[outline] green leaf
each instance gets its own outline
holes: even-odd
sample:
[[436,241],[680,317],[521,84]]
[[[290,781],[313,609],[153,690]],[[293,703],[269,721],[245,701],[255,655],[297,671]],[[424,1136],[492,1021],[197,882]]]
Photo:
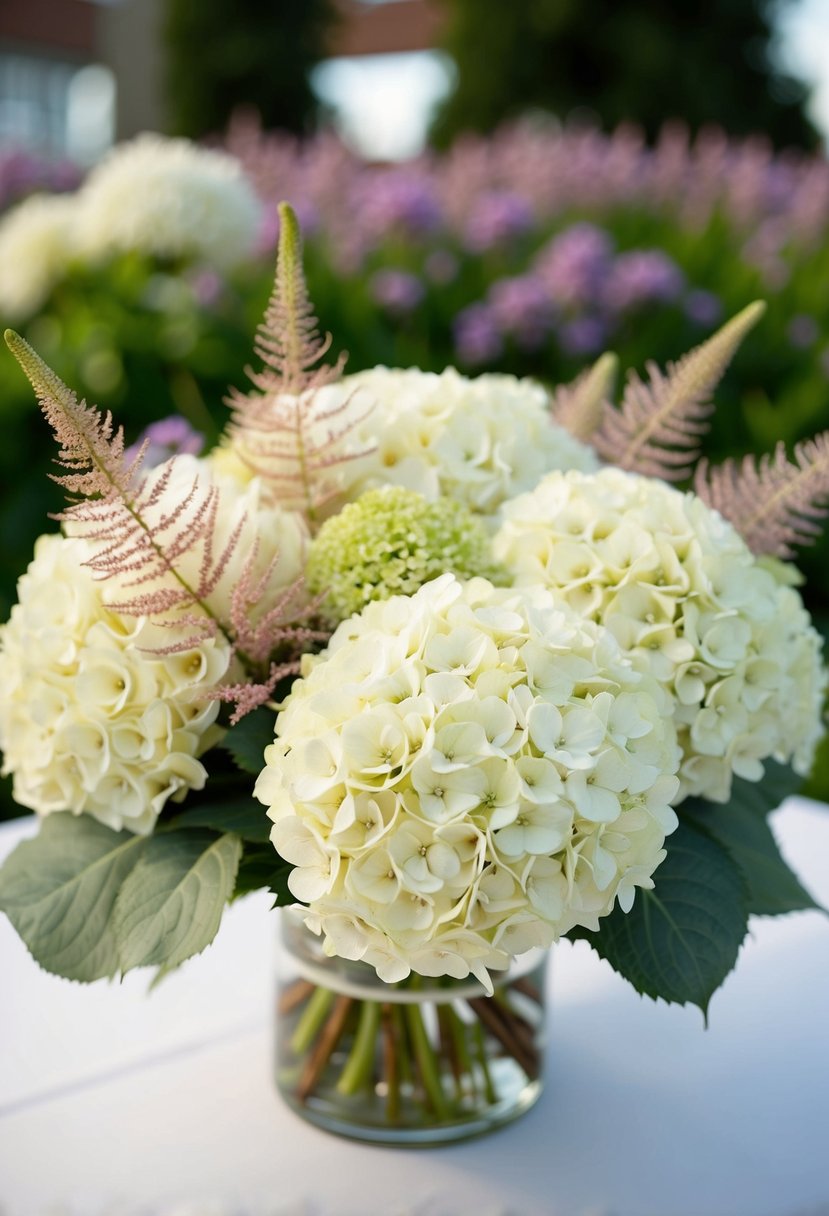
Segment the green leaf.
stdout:
[[693,807],[680,806],[680,815],[691,817],[728,851],[741,872],[747,891],[747,911],[759,915],[779,915],[800,910],[820,908],[784,860],[764,813],[752,810],[745,799],[724,805],[710,804],[695,800]]
[[115,975],[119,967],[119,954],[111,916],[119,890],[148,845],[148,839],[124,831],[116,833],[88,815],[76,816],[69,813],[54,813],[44,820],[36,837],[17,846],[0,870],[0,909],[4,910],[37,962],[48,971],[70,979],[87,982]]
[[655,891],[638,890],[632,911],[626,914],[618,907],[600,922],[599,932],[577,929],[568,936],[583,938],[641,993],[668,1002],[696,1004],[706,1016],[711,996],[733,968],[748,926],[743,883],[737,866],[720,844],[688,822],[682,822],[666,842],[667,856],[654,875]]
[[271,710],[263,706],[243,717],[240,722],[228,729],[218,746],[230,752],[238,767],[245,772],[258,776],[264,766],[264,749],[274,741],[275,713]]
[[215,937],[225,905],[232,895],[242,847],[239,837],[231,834],[220,835],[199,829],[191,831],[161,833],[148,840],[144,855],[123,886],[115,906],[114,919],[121,968],[125,972],[138,966],[159,965],[157,979],[193,955],[201,952]]
[[237,875],[234,898],[259,889],[268,889],[276,896],[275,905],[283,906],[297,902],[287,887],[287,880],[293,868],[291,864],[280,857],[270,845],[264,848],[246,844]]
[[[767,814],[779,808],[783,801],[800,790],[804,780],[789,766],[770,761],[764,761],[764,774],[761,781],[753,782],[734,777],[730,799],[726,806],[731,807],[744,807],[753,813]],[[690,799],[681,804],[683,810],[688,806],[700,803],[704,800]]]
[[195,828],[208,828],[215,831],[233,833],[248,841],[263,843],[269,840],[272,824],[263,805],[257,801],[245,795],[239,795],[229,799],[196,803],[191,807],[187,807],[165,826],[172,830]]

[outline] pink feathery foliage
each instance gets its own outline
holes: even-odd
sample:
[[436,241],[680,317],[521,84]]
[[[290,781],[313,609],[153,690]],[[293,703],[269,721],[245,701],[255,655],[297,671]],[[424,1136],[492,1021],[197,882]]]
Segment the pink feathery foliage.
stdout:
[[[87,565],[98,578],[120,577],[124,588],[135,589],[135,593],[109,605],[114,611],[133,616],[148,616],[178,630],[186,621],[188,625],[164,652],[185,651],[222,627],[204,602],[218,583],[240,535],[241,522],[217,555],[212,544],[219,507],[219,491],[196,480],[169,511],[160,507],[173,476],[174,460],[168,461],[155,478],[141,482],[139,475],[144,449],[131,461],[125,459],[123,430],[114,428],[110,413],[102,414],[78,398],[19,335],[8,331],[6,341],[32,383],[42,409],[61,446],[57,462],[67,471],[53,476],[71,498],[67,508],[56,516],[93,543]],[[196,581],[189,581],[179,572],[183,557],[198,553]]]
[[[64,488],[71,501],[96,497],[106,500],[129,495],[129,487],[143,460],[144,450],[140,449],[130,461],[126,462],[123,428],[114,429],[111,412],[103,413],[78,399],[22,337],[12,330],[6,330],[4,339],[30,381],[47,422],[51,426],[60,449],[56,460],[67,472],[52,475],[53,479]],[[71,517],[71,508],[59,518]]]
[[322,597],[317,597],[309,603],[302,603],[304,579],[300,577],[280,592],[276,599],[261,616],[254,618],[253,611],[262,600],[270,578],[278,563],[278,553],[259,576],[254,573],[258,550],[257,541],[243,568],[242,574],[231,595],[230,618],[238,652],[254,665],[266,663],[277,648],[289,643],[296,648],[305,648],[309,643],[329,640],[330,631],[319,630],[303,623],[317,616]]
[[208,699],[234,704],[235,708],[229,720],[231,726],[236,724],[245,716],[267,702],[271,698],[278,683],[286,677],[299,674],[301,662],[297,659],[280,663],[272,663],[266,677],[261,681],[219,686],[206,694]]
[[299,674],[300,662],[299,655],[313,644],[328,641],[332,633],[305,623],[316,618],[321,596],[308,603],[302,603],[304,580],[300,578],[284,589],[263,615],[255,619],[250,612],[259,602],[277,562],[276,557],[260,575],[254,575],[257,552],[255,547],[232,594],[231,607],[231,621],[234,632],[236,652],[248,668],[258,673],[248,682],[222,685],[208,693],[209,698],[235,704],[235,708],[230,720],[232,725],[270,699],[277,684],[286,676]]
[[712,394],[743,338],[764,312],[763,302],[755,302],[744,309],[707,341],[667,368],[667,376],[653,363],[647,363],[649,379],[646,383],[634,372],[629,373],[620,408],[606,404],[601,423],[592,440],[600,456],[620,468],[671,481],[679,481],[689,476],[699,455],[701,438],[708,426],[708,419],[713,410]]
[[617,371],[618,361],[614,355],[607,353],[600,357],[593,366],[580,374],[570,384],[559,386],[552,391],[550,406],[553,420],[580,441],[590,442],[602,420]]
[[794,446],[793,461],[788,457],[783,442],[778,444],[773,454],[765,454],[758,458],[748,455],[738,462],[731,458],[715,468],[702,461],[696,471],[694,488],[698,496],[730,521],[754,553],[772,555],[788,559],[794,557],[794,546],[813,543],[822,531],[821,521],[829,512],[829,431]]
[[302,242],[295,214],[286,203],[279,207],[281,225],[275,285],[255,343],[255,352],[265,365],[260,373],[247,369],[255,391],[245,394],[235,389],[227,400],[233,412],[229,430],[243,459],[282,505],[303,511],[309,520],[314,520],[322,504],[336,491],[325,474],[333,467],[368,453],[368,446],[348,447],[345,441],[371,410],[354,410],[352,397],[327,405],[317,392],[340,377],[346,356],[340,356],[332,365],[322,361],[332,345],[330,335],[320,336],[306,286],[301,260]]

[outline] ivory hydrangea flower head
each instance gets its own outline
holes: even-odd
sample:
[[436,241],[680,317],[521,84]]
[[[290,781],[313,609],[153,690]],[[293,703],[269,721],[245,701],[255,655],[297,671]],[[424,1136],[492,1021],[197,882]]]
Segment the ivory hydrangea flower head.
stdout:
[[418,493],[401,487],[391,486],[365,492],[354,504],[347,504],[340,513],[328,519],[310,545],[306,575],[310,592],[325,593],[323,611],[336,622],[360,610],[371,600],[385,599],[395,594],[411,595],[423,584],[448,571],[463,579],[478,575],[494,579],[498,573],[491,555],[489,537],[482,524],[464,506],[443,497],[431,502]]
[[74,197],[67,195],[33,195],[10,210],[0,223],[0,314],[7,322],[27,319],[43,305],[57,282],[65,275],[74,250],[73,229],[76,210]]
[[402,370],[380,366],[322,386],[314,393],[314,404],[322,420],[306,439],[323,447],[335,417],[356,419],[346,441],[353,457],[328,470],[330,486],[326,511],[329,515],[368,490],[389,484],[404,486],[433,500],[441,496],[451,498],[487,520],[493,518],[504,501],[533,487],[548,469],[595,469],[599,462],[593,450],[552,421],[546,391],[534,380],[491,374],[469,379],[450,367],[439,374],[413,368]]
[[640,668],[651,672],[671,694],[682,749],[681,792],[723,802],[728,800],[733,774],[756,782],[762,775],[764,758],[791,763],[798,773],[807,774],[821,732],[821,708],[826,682],[820,639],[799,596],[778,561],[754,557],[733,527],[692,493],[682,493],[657,480],[608,468],[592,475],[551,473],[532,491],[507,505],[504,521],[494,540],[494,551],[519,583],[547,585],[582,615],[606,625]]
[[230,660],[229,646],[219,637],[201,642],[185,651],[155,658],[144,650],[143,621],[121,617],[107,610],[102,602],[101,585],[83,565],[90,551],[86,541],[48,534],[38,540],[33,561],[18,584],[18,600],[7,623],[0,630],[0,746],[4,755],[4,773],[14,773],[14,799],[40,814],[61,811],[87,813],[113,829],[148,834],[168,799],[179,800],[190,789],[202,789],[207,774],[198,757],[221,737],[215,722],[220,705],[202,695],[223,679]]
[[80,249],[89,257],[105,257],[115,253],[136,250],[156,257],[198,259],[221,268],[231,268],[253,253],[261,218],[261,205],[238,160],[222,152],[198,146],[185,139],[170,139],[154,133],[146,133],[116,147],[89,175],[77,196],[77,238]]
[[677,825],[672,808],[679,755],[667,696],[651,677],[634,671],[607,630],[579,617],[544,590],[497,589],[481,578],[465,584],[446,574],[412,595],[373,603],[338,627],[326,652],[310,660],[281,712],[255,792],[274,821],[271,838],[277,851],[295,866],[288,883],[294,896],[309,905],[308,921],[334,953],[370,962],[390,983],[410,974],[476,976],[487,984],[487,968],[504,968],[511,957],[537,945],[546,946],[576,924],[594,928],[615,903],[629,911],[637,886],[650,887],[666,835]]

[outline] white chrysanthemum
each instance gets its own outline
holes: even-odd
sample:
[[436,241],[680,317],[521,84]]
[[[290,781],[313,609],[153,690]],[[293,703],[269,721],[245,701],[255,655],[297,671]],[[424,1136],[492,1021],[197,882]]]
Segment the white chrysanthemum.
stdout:
[[726,802],[733,774],[755,782],[763,775],[763,759],[791,762],[797,772],[807,774],[821,730],[821,708],[826,681],[819,637],[797,592],[780,573],[780,563],[755,558],[732,526],[692,493],[682,493],[657,480],[606,468],[595,475],[551,473],[535,490],[507,505],[494,545],[496,557],[510,569],[519,584],[550,586],[581,614],[606,625],[638,665],[654,674],[674,698],[674,714],[684,755],[681,771],[682,792]]
[[[143,493],[156,499],[142,514],[149,524],[156,527],[173,518],[182,503],[188,502],[179,519],[165,535],[169,538],[178,528],[187,531],[187,521],[195,519],[214,488],[219,492],[219,505],[211,530],[213,560],[221,559],[221,575],[204,600],[214,615],[223,622],[230,621],[232,597],[256,551],[250,574],[250,585],[255,586],[276,559],[260,599],[250,612],[254,620],[272,605],[280,593],[297,582],[303,576],[309,531],[301,515],[263,501],[261,479],[238,476],[231,464],[179,453],[169,461],[148,471],[142,486]],[[128,602],[134,595],[179,585],[170,573],[135,584],[129,572],[106,579],[101,585],[104,602],[111,605]],[[204,548],[199,544],[175,557],[175,569],[191,588],[197,588]],[[73,520],[67,526],[74,536],[94,533],[95,525]]]
[[223,152],[201,147],[185,139],[171,139],[149,132],[116,147],[89,175],[78,194],[77,240],[83,253],[91,258],[135,250],[154,256],[202,260],[227,269],[245,259],[253,251],[261,216],[261,206],[238,161]]
[[412,595],[372,603],[337,629],[325,654],[310,660],[277,720],[277,739],[267,750],[255,791],[274,821],[271,838],[278,852],[295,867],[288,882],[295,897],[309,905],[307,920],[332,953],[366,960],[390,983],[410,974],[487,977],[486,968],[505,968],[510,957],[551,941],[577,924],[593,928],[616,903],[629,911],[637,886],[652,887],[651,874],[664,857],[663,838],[677,825],[672,803],[679,757],[668,699],[654,680],[634,671],[607,630],[579,618],[542,588],[524,591],[497,589],[481,578],[465,584],[446,574]]
[[[450,367],[439,374],[415,369],[399,370],[379,366],[324,386],[316,394],[316,407],[329,418],[345,406],[344,418],[361,419],[345,441],[351,451],[367,453],[331,466],[326,472],[334,493],[331,510],[355,500],[366,491],[390,484],[404,486],[433,501],[441,496],[451,498],[484,517],[493,517],[505,500],[532,488],[547,470],[573,468],[589,470],[599,467],[595,452],[552,421],[546,391],[532,380],[494,373],[469,379]],[[312,439],[324,446],[331,423],[326,422]]]
[[4,754],[4,773],[14,774],[14,800],[43,815],[58,810],[90,814],[109,827],[147,834],[168,799],[179,800],[190,789],[202,789],[207,773],[198,758],[220,735],[215,725],[219,704],[202,695],[223,679],[230,660],[230,647],[220,639],[207,640],[181,653],[154,658],[145,651],[144,621],[126,619],[108,611],[102,603],[101,588],[84,565],[90,551],[86,541],[48,534],[38,540],[33,561],[18,583],[19,601],[0,633],[0,747]]
[[11,210],[0,222],[0,316],[9,323],[27,319],[43,305],[54,287],[66,273],[74,249],[72,233],[76,210],[74,197],[68,195],[33,195]]

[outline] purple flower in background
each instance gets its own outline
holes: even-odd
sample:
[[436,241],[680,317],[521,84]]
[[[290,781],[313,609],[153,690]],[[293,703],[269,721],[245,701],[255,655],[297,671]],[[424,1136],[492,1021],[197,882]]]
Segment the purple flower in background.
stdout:
[[502,336],[489,307],[481,303],[471,305],[460,312],[455,319],[454,328],[454,339],[456,352],[460,361],[469,366],[477,366],[491,361],[499,356],[503,349]]
[[77,187],[82,176],[78,167],[68,160],[51,161],[17,148],[0,149],[0,210],[13,204],[35,190],[47,190],[51,192],[62,192],[71,190]]
[[553,325],[554,310],[547,288],[539,277],[532,275],[524,275],[498,280],[492,284],[488,293],[487,300],[492,317],[503,332],[512,336],[519,346],[528,350],[536,349],[543,344]]
[[459,268],[458,258],[450,251],[445,249],[438,249],[429,254],[424,263],[424,273],[429,280],[438,285],[444,285],[452,281],[456,278]]
[[711,327],[720,320],[723,310],[721,301],[714,293],[700,289],[689,292],[685,299],[685,313],[689,320],[702,327]]
[[607,326],[599,317],[583,316],[572,320],[562,325],[558,331],[558,343],[565,354],[577,356],[596,354],[604,349],[608,338]]
[[678,265],[663,251],[656,249],[631,250],[616,257],[603,288],[603,301],[611,309],[618,312],[625,312],[646,303],[657,301],[668,302],[676,300],[684,288],[684,277]]
[[359,203],[359,220],[363,228],[378,237],[385,235],[390,230],[398,228],[412,234],[430,232],[441,225],[442,213],[433,183],[425,176],[411,171],[391,170],[374,173],[363,183]]
[[466,221],[464,241],[468,249],[475,252],[484,252],[523,234],[532,228],[534,220],[533,209],[524,197],[514,192],[505,190],[492,190],[477,198]]
[[812,316],[805,314],[800,314],[793,317],[790,321],[787,328],[787,337],[792,346],[799,349],[805,349],[813,345],[819,337],[820,330],[818,324]]
[[599,292],[601,284],[609,270],[613,254],[613,240],[605,230],[587,222],[572,225],[556,236],[538,253],[534,263],[534,272],[545,284],[551,298],[563,307],[578,307],[591,303]]
[[143,443],[148,441],[148,445],[141,468],[145,472],[163,463],[168,459],[179,454],[188,454],[197,455],[202,451],[205,440],[203,435],[195,430],[185,418],[179,415],[172,415],[166,418],[150,424],[141,434],[136,442],[125,451],[124,455],[127,465],[135,459]]
[[199,305],[208,309],[220,299],[224,286],[223,278],[215,271],[209,268],[202,268],[189,275],[188,279],[194,295]]
[[397,313],[405,313],[413,311],[424,298],[425,290],[421,280],[411,273],[394,269],[384,269],[376,272],[370,279],[369,288],[373,299],[384,308]]

